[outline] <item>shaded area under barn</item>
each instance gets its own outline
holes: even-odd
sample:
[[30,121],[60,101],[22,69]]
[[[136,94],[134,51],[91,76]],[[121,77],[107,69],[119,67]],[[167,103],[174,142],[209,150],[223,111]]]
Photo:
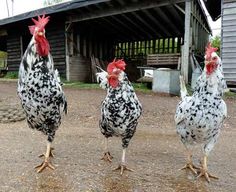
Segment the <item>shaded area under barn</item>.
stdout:
[[[137,66],[146,66],[147,62],[147,55],[152,54],[164,54],[179,53],[181,57],[181,69],[187,82],[191,72],[191,68],[189,58],[192,53],[202,56],[204,52],[204,48],[211,32],[206,16],[199,0],[171,0],[167,1],[161,0],[100,0],[75,0],[64,3],[33,11],[6,19],[0,20],[0,39],[1,47],[8,52],[8,67],[9,71],[18,71],[19,64],[22,56],[31,38],[27,26],[32,24],[30,18],[43,13],[50,15],[50,21],[46,29],[47,33],[47,37],[50,43],[55,65],[63,76],[68,80],[76,80],[89,82],[94,81],[94,67],[91,63],[91,57],[94,56],[104,68],[113,58],[124,58],[128,65],[127,72],[131,80],[137,80],[140,75]],[[167,62],[164,67],[170,67]],[[153,67],[163,67],[160,64]]]

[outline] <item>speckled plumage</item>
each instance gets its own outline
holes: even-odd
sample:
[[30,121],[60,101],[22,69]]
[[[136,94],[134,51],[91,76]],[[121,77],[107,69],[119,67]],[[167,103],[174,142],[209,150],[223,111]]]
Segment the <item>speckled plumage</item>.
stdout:
[[123,148],[127,148],[131,139],[135,133],[138,122],[138,118],[140,117],[142,111],[142,107],[134,91],[134,90],[125,73],[123,71],[119,76],[119,85],[115,88],[113,88],[108,84],[106,76],[108,75],[105,71],[97,74],[101,87],[107,90],[107,94],[105,99],[102,103],[101,112],[101,119],[99,123],[102,134],[106,137],[118,136],[122,138],[122,144]]
[[177,132],[180,137],[182,142],[187,148],[192,145],[199,144],[203,144],[203,149],[205,154],[208,155],[213,148],[221,129],[224,120],[227,115],[227,108],[225,103],[222,98],[222,96],[226,87],[226,82],[225,82],[221,67],[221,60],[217,55],[218,59],[218,68],[211,74],[207,76],[206,68],[202,73],[197,82],[194,92],[192,96],[183,96],[182,99],[178,105],[176,110],[175,119]]
[[61,119],[62,113],[66,108],[66,101],[65,96],[60,83],[60,79],[57,70],[54,70],[54,66],[52,56],[50,55],[42,57],[37,54],[36,50],[34,36],[29,44],[20,64],[18,86],[18,94],[20,98],[22,106],[26,114],[28,124],[30,128],[36,129],[42,132],[48,136],[48,141],[51,142],[53,141],[56,131],[61,123]]

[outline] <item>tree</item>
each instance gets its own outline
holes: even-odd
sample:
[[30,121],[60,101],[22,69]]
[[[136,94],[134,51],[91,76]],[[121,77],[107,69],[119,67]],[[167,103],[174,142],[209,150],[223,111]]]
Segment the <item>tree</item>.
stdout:
[[[6,5],[8,16],[9,17],[10,17],[10,13],[8,0],[6,0]],[[12,4],[11,9],[11,14],[13,17],[14,12],[13,14],[14,6],[14,0],[11,0],[11,6]]]
[[213,47],[217,47],[218,49],[217,53],[219,54],[220,53],[221,41],[221,37],[218,35],[213,37],[212,36],[211,40],[210,40]]
[[6,5],[7,9],[8,17],[10,16],[9,12],[9,8],[8,1],[6,0]]
[[44,6],[48,6],[60,3],[64,1],[65,0],[44,0],[44,4],[43,2]]
[[12,17],[14,14],[14,0],[11,0],[12,4]]

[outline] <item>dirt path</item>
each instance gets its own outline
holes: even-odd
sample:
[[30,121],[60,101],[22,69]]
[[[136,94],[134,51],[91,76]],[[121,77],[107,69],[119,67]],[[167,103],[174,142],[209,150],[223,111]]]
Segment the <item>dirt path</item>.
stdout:
[[[150,192],[154,192],[158,191],[163,192],[193,192],[197,191],[206,192],[236,192],[236,101],[227,99],[229,117],[226,121],[218,142],[214,149],[211,153],[209,159],[209,170],[221,178],[218,180],[214,180],[209,184],[202,179],[196,180],[190,172],[177,170],[185,164],[184,148],[176,134],[173,117],[179,98],[150,94],[137,93],[143,105],[144,111],[139,123],[137,131],[127,151],[127,156],[128,166],[136,171],[134,172],[127,172],[121,177],[118,172],[111,171],[119,164],[121,156],[121,144],[120,139],[116,138],[110,139],[110,150],[114,158],[112,163],[106,163],[100,160],[103,153],[103,137],[99,131],[98,124],[101,102],[105,95],[104,90],[81,90],[69,88],[65,88],[65,92],[69,103],[68,111],[68,115],[64,117],[63,123],[57,133],[54,144],[56,157],[52,160],[56,167],[55,171],[47,170],[40,174],[35,173],[34,167],[42,162],[37,156],[46,150],[46,138],[40,133],[29,129],[25,121],[15,122],[17,123],[0,124],[0,192],[14,191],[21,192],[59,192],[63,191],[70,192],[86,191],[95,192],[141,192],[145,191]],[[13,105],[18,105],[19,101],[16,94],[16,83],[0,82],[0,105],[12,104]],[[195,156],[195,160],[197,164],[199,158]]]

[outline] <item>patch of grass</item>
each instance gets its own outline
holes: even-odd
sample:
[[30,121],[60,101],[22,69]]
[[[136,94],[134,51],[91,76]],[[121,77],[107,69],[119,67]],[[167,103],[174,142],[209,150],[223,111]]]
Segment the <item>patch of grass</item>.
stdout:
[[224,98],[229,98],[236,99],[236,93],[234,92],[229,91],[224,94]]
[[91,83],[87,83],[72,81],[73,82],[69,81],[65,81],[63,82],[65,87],[70,87],[82,89],[96,89],[100,88],[99,85],[100,84]]
[[[94,83],[86,83],[74,81],[65,81],[63,82],[65,87],[71,87],[81,89],[101,89],[99,85],[100,84]],[[138,91],[144,92],[147,93],[151,92],[151,89],[148,88],[146,84],[140,83],[132,83],[132,86],[133,84],[135,90]]]
[[133,87],[134,87],[135,91],[140,91],[141,92],[148,93],[152,92],[152,88],[151,90],[146,83],[132,83]]
[[7,73],[4,77],[4,78],[9,79],[17,79],[18,77],[18,72],[7,72]]

